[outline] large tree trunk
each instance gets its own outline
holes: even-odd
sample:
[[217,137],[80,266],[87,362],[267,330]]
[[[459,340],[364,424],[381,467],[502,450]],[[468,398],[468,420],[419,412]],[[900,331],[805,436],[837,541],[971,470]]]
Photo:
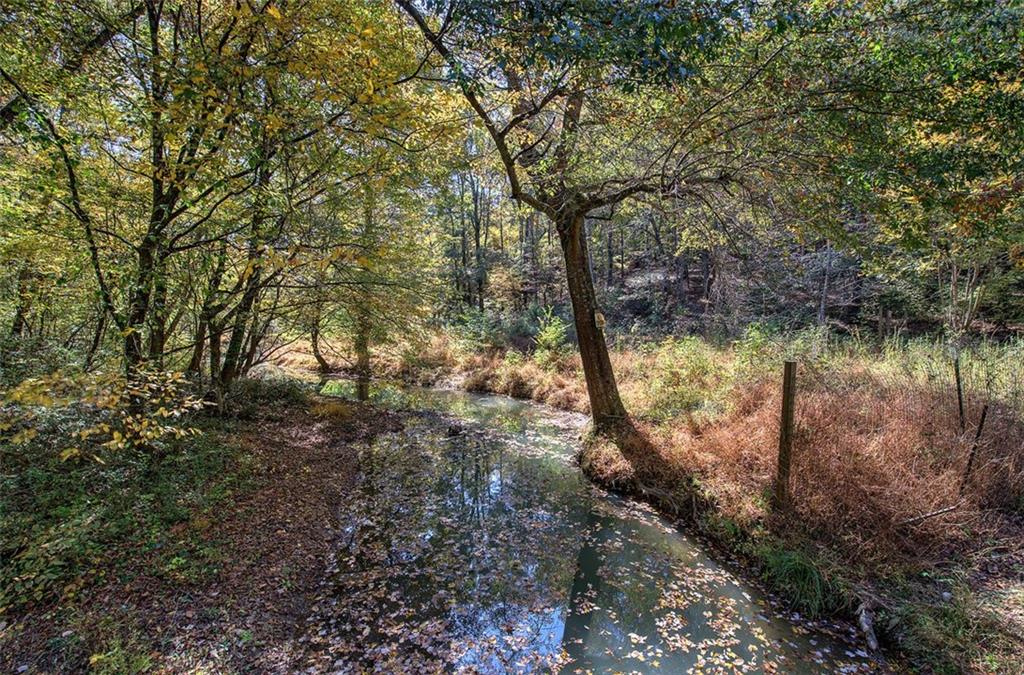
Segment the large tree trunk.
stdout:
[[224,353],[223,363],[219,375],[214,384],[225,393],[230,389],[241,369],[243,355],[242,348],[245,343],[246,331],[259,293],[261,272],[258,266],[248,280],[248,285],[237,307],[231,332],[227,347]]
[[143,349],[143,334],[147,321],[152,291],[156,250],[156,236],[148,233],[138,252],[137,269],[131,292],[124,338],[124,356],[126,372],[130,374],[141,366],[144,358]]
[[557,224],[557,228],[566,268],[567,283],[574,314],[574,319],[587,387],[595,430],[602,433],[622,428],[628,418],[619,394],[602,328],[598,326],[597,305],[591,276],[587,246],[583,232],[584,214],[570,214]]

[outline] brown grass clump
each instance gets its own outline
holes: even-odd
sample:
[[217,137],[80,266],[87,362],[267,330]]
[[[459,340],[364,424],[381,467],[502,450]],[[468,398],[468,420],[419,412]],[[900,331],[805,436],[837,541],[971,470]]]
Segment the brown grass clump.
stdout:
[[[956,400],[946,391],[898,384],[861,376],[853,382],[837,379],[827,386],[808,387],[798,393],[792,472],[793,510],[784,517],[792,526],[794,520],[821,540],[861,563],[914,560],[921,563],[934,562],[1001,528],[1008,512],[1019,508],[1024,491],[1024,424],[1013,412],[997,406],[991,408],[970,480],[960,497],[960,489],[979,411],[970,408],[967,434],[959,434]],[[695,431],[684,426],[661,426],[653,431],[654,445],[672,448],[668,458],[696,476],[724,514],[744,525],[767,519],[776,466],[780,401],[779,386],[763,382],[737,388],[730,411],[723,417]],[[928,515],[952,506],[949,512]]]
[[967,409],[967,432],[960,434],[956,401],[946,390],[876,380],[857,385],[809,391],[799,402],[793,469],[796,513],[822,537],[831,535],[832,543],[869,558],[900,557],[936,560],[1001,528],[1005,513],[1019,507],[1024,483],[1024,425],[1015,413],[995,405],[991,410],[968,484],[961,488],[980,410]]
[[463,374],[462,387],[468,391],[496,393],[522,399],[534,400],[559,409],[585,413],[589,411],[589,403],[583,380],[576,363],[571,359],[544,367],[528,357],[520,356],[511,358],[506,354],[495,352],[468,356],[460,364],[460,370]]
[[533,391],[533,399],[561,409],[584,413],[589,413],[589,399],[584,385],[582,385],[582,376],[568,375],[559,372],[545,373]]

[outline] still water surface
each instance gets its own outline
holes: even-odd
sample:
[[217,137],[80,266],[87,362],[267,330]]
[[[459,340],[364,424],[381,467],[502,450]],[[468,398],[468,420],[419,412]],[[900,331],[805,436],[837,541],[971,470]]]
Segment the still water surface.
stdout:
[[[584,418],[504,397],[373,384],[368,397],[384,405],[420,411],[401,433],[384,434],[361,452],[358,496],[345,502],[343,542],[327,588],[316,609],[313,644],[331,670],[398,672],[620,672],[631,673],[736,672],[870,672],[878,668],[840,628],[809,627],[774,609],[764,596],[706,554],[700,545],[646,507],[593,487],[572,461]],[[324,384],[323,393],[350,398],[357,392],[352,382],[333,380]]]

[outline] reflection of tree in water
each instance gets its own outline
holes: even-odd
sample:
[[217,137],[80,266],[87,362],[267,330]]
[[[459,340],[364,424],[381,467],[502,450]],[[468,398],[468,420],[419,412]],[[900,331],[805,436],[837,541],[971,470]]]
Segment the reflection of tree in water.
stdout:
[[[339,558],[331,651],[359,663],[439,663],[456,659],[485,668],[510,667],[557,653],[560,609],[564,604],[573,559],[562,551],[563,542],[572,541],[567,492],[556,484],[567,481],[557,469],[505,452],[505,446],[467,433],[448,440],[434,430],[424,430],[404,436],[386,436],[362,454],[359,497],[353,501],[351,542]],[[553,487],[538,493],[538,486]]]
[[575,668],[591,668],[634,651],[637,646],[657,647],[657,639],[646,644],[634,643],[631,633],[635,636],[647,626],[654,633],[656,617],[652,611],[657,605],[660,588],[658,579],[637,572],[637,563],[651,555],[649,550],[628,539],[621,521],[612,516],[599,513],[596,506],[588,511],[583,531],[583,543],[579,549],[562,642],[564,650]]

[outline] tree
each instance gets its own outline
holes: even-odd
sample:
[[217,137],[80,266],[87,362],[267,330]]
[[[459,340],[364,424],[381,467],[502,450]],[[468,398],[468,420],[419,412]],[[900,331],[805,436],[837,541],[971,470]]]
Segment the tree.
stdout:
[[[885,22],[853,12],[840,15],[852,35],[868,35],[867,47],[856,60],[843,55],[841,42],[829,46],[833,55],[848,60],[847,79],[861,82],[842,108],[823,118],[821,146],[835,157],[836,191],[872,223],[861,250],[873,271],[899,285],[904,293],[920,303],[920,314],[943,325],[955,344],[961,341],[986,303],[990,317],[1005,324],[1020,321],[1022,307],[1010,300],[1023,282],[1020,252],[1024,243],[1019,225],[1024,205],[1024,136],[1020,122],[1024,112],[1024,76],[1019,66],[1021,8],[1015,4],[986,1],[968,4],[927,1],[894,8]],[[850,82],[833,82],[833,92]]]
[[751,140],[750,127],[767,135],[793,119],[788,106],[758,97],[774,75],[773,64],[787,43],[779,37],[786,16],[729,1],[692,4],[676,8],[655,4],[606,2],[428,3],[429,13],[408,0],[396,0],[443,62],[438,65],[458,86],[495,147],[509,182],[511,196],[552,220],[558,233],[595,429],[612,432],[629,421],[616,384],[604,335],[604,319],[595,297],[586,227],[588,217],[645,194],[707,202],[715,190],[725,190],[769,169],[781,154],[767,142]]

